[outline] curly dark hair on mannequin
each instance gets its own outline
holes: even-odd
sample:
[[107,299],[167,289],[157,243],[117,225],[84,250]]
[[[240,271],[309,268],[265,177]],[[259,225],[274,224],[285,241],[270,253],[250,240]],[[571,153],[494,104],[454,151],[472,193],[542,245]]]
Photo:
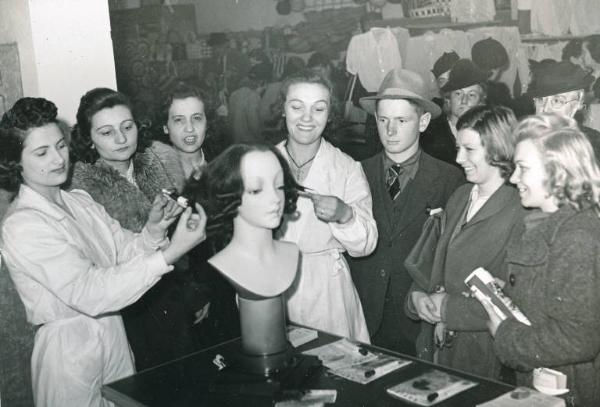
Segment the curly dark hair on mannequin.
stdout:
[[58,124],[57,117],[57,108],[54,103],[43,98],[39,98],[25,97],[20,99],[5,113],[0,121],[0,188],[13,192],[17,192],[23,180],[21,174],[22,168],[20,163],[24,146],[24,142],[31,129],[42,127],[49,124]]
[[[94,146],[91,136],[91,129],[93,116],[102,110],[119,106],[125,106],[133,113],[132,105],[127,97],[123,93],[107,88],[94,88],[81,97],[80,102],[76,116],[76,123],[72,129],[71,136],[70,150],[74,161],[81,161],[87,163],[95,163],[100,156]],[[138,130],[138,142],[137,151],[141,151],[147,147],[148,143],[143,135],[143,129],[136,123]]]
[[213,160],[209,164],[198,180],[190,180],[184,190],[183,194],[203,206],[208,217],[207,228],[207,235],[214,238],[215,246],[219,249],[227,245],[231,239],[233,232],[233,221],[241,204],[244,187],[241,171],[241,163],[244,156],[252,151],[266,152],[270,151],[275,155],[283,170],[284,182],[284,213],[288,214],[296,212],[296,204],[298,197],[298,192],[305,189],[296,182],[285,159],[273,146],[264,144],[236,144],[229,147]]

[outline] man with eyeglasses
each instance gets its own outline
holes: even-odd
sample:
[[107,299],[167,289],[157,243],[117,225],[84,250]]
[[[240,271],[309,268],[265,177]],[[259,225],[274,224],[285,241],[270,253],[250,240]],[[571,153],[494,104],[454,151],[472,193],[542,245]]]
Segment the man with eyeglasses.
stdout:
[[568,61],[543,64],[536,72],[534,80],[529,85],[528,94],[533,100],[536,114],[547,113],[557,113],[578,120],[580,129],[587,135],[594,149],[597,159],[600,159],[600,132],[582,125],[578,112],[585,108],[584,100],[585,92],[595,79],[590,73],[586,73],[581,67]]

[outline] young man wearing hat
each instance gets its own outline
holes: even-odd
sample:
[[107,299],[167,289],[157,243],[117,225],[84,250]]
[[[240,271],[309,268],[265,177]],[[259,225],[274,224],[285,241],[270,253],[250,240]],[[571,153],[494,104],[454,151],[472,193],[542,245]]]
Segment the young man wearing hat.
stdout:
[[419,142],[420,132],[426,129],[431,118],[440,115],[440,108],[424,96],[427,92],[424,80],[416,73],[401,69],[394,69],[386,75],[376,95],[360,99],[361,106],[369,113],[375,115],[379,137],[384,150],[362,163],[373,197],[373,212],[379,231],[379,241],[376,249],[370,256],[350,259],[352,275],[360,297],[372,342],[377,345],[403,353],[416,355],[415,341],[419,331],[419,324],[406,316],[404,312],[404,300],[413,281],[404,266],[404,262],[419,236],[428,214],[426,210],[445,206],[447,200],[456,187],[464,182],[463,174],[458,169],[432,157],[420,149]]
[[434,157],[451,164],[456,165],[456,124],[458,120],[465,112],[471,108],[485,103],[486,99],[486,81],[489,73],[481,70],[469,59],[460,59],[453,65],[448,81],[441,89],[445,102],[444,113],[435,119],[423,133],[420,140],[423,150]]
[[[577,112],[583,109],[585,92],[594,81],[594,77],[576,65],[568,61],[563,61],[541,65],[536,72],[535,80],[531,82],[527,93],[533,100],[536,114],[547,113],[561,114],[571,118],[576,118]],[[600,159],[600,133],[580,124],[580,128],[588,137],[594,149],[597,159]]]

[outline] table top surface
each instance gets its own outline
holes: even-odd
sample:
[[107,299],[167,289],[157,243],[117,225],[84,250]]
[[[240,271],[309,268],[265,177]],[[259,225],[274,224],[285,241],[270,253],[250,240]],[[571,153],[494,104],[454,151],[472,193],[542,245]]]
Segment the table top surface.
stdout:
[[[159,406],[163,407],[208,406],[238,406],[251,407],[274,406],[273,398],[226,393],[209,392],[209,387],[219,375],[217,366],[212,362],[218,354],[224,356],[226,361],[236,354],[240,346],[240,339],[235,339],[153,368],[142,371],[134,375],[106,385],[102,388],[103,396],[119,406]],[[411,406],[411,404],[392,397],[385,392],[387,388],[415,377],[433,367],[476,381],[478,385],[437,404],[442,407],[462,407],[475,406],[510,391],[513,387],[503,383],[482,378],[428,363],[421,360],[372,346],[365,347],[414,361],[407,366],[386,375],[368,384],[355,383],[334,375],[322,366],[318,368],[302,382],[302,387],[306,389],[337,389],[337,399],[334,405],[345,406],[371,406],[375,407],[398,406]],[[319,338],[297,348],[298,353],[338,340],[340,338],[320,331]]]

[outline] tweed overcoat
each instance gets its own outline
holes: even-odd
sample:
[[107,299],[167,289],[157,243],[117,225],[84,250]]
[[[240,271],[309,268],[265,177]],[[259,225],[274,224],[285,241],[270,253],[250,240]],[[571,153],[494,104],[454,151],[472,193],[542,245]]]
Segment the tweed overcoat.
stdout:
[[506,320],[499,325],[494,342],[494,348],[501,361],[517,371],[517,384],[532,386],[532,368],[546,367],[561,371],[567,375],[567,386],[571,391],[566,397],[569,405],[592,407],[600,406],[600,264],[600,221],[597,214],[590,209],[579,212],[567,206],[563,207],[520,236],[516,235],[508,245],[507,256],[506,292],[532,323],[530,327],[513,320]]

